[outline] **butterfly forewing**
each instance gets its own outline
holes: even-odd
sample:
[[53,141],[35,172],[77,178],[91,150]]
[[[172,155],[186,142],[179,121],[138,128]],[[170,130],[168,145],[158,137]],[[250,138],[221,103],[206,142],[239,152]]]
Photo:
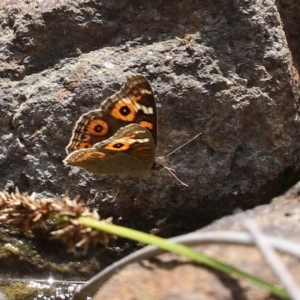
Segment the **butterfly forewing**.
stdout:
[[99,109],[90,111],[82,115],[77,121],[73,130],[71,139],[66,148],[67,153],[80,149],[89,148],[99,142],[107,139],[115,134],[117,130],[131,123],[136,123],[148,129],[151,134],[152,134],[154,142],[156,143],[156,122],[156,108],[154,96],[151,86],[147,79],[141,75],[136,75],[129,78],[126,83],[122,86],[121,90],[102,102]]

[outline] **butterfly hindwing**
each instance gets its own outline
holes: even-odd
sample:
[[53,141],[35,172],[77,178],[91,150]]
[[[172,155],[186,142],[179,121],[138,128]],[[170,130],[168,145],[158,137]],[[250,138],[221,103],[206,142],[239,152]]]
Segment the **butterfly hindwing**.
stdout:
[[69,154],[64,161],[67,164],[84,168],[88,171],[97,174],[125,175],[128,176],[143,176],[150,172],[155,160],[155,144],[152,136],[148,129],[137,124],[132,123],[118,130],[115,135],[108,139],[95,144],[90,148],[77,150]]

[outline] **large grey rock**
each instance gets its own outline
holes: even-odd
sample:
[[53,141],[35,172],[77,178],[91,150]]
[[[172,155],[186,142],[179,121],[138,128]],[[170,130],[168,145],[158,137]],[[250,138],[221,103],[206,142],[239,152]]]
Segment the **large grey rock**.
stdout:
[[[83,200],[99,209],[102,216],[112,216],[124,224],[144,230],[156,229],[160,235],[172,235],[199,227],[222,215],[229,213],[236,207],[251,207],[268,201],[299,179],[299,118],[293,64],[279,16],[273,1],[253,2],[207,1],[166,2],[126,1],[100,4],[96,1],[57,1],[25,5],[17,1],[5,1],[1,8],[0,17],[2,26],[0,110],[1,128],[1,170],[0,187],[12,191],[16,185],[23,191],[54,195],[69,191],[71,195],[80,194]],[[158,115],[158,155],[164,155],[198,133],[200,137],[168,158],[169,165],[177,170],[179,177],[190,186],[182,186],[164,170],[140,183],[135,180],[113,178],[104,175],[97,177],[79,170],[65,167],[62,163],[74,123],[82,113],[99,106],[101,100],[112,94],[130,73],[142,73],[149,79],[157,95]]]
[[[115,222],[168,236],[198,228],[232,211],[236,206],[246,208],[267,202],[299,179],[299,102],[298,77],[287,43],[283,26],[274,1],[154,1],[119,1],[101,2],[93,0],[63,1],[28,1],[5,0],[0,3],[0,49],[0,134],[1,138],[0,159],[0,188],[12,191],[17,185],[23,193],[35,191],[52,197],[68,191],[72,195],[79,194],[88,205],[98,208],[102,216],[113,216]],[[165,171],[158,172],[155,176],[141,181],[103,176],[97,177],[79,170],[65,167],[62,163],[73,126],[81,114],[98,106],[104,98],[114,93],[130,73],[141,73],[149,79],[157,95],[158,117],[158,155],[165,155],[200,132],[200,137],[168,158],[169,165],[177,170],[179,177],[190,186],[183,187]],[[299,6],[295,1],[275,1],[279,6],[295,64],[299,67],[298,44],[299,26],[295,28]],[[120,241],[111,253],[93,261],[89,269],[82,260],[73,264],[89,275],[131,248]],[[34,270],[34,278],[39,276],[40,264],[29,257],[17,261],[22,271]],[[43,258],[48,255],[39,247],[33,247]],[[55,258],[46,257],[43,266]],[[68,255],[63,262],[77,259]],[[82,274],[76,267],[72,274]],[[11,261],[3,255],[6,263]],[[47,252],[52,247],[47,243]]]

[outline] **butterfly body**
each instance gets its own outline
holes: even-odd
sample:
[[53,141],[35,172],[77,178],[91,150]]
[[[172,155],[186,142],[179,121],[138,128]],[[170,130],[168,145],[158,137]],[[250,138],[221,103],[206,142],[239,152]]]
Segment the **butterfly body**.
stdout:
[[122,175],[136,177],[144,176],[151,172],[155,159],[156,135],[157,128],[156,119],[156,109],[154,96],[150,85],[147,79],[141,75],[135,75],[128,79],[120,91],[103,101],[99,109],[93,110],[82,115],[76,123],[72,133],[71,139],[66,148],[67,156],[63,163],[73,166],[77,166],[96,174]]

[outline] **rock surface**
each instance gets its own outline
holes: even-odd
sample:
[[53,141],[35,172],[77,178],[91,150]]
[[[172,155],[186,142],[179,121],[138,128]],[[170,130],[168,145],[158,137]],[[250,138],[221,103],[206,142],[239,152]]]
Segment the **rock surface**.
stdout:
[[[161,234],[169,235],[199,227],[220,216],[231,212],[234,207],[250,207],[266,202],[299,178],[299,128],[297,98],[294,89],[292,58],[289,51],[279,16],[273,1],[266,1],[263,5],[238,2],[229,6],[222,1],[202,2],[187,1],[184,5],[164,1],[153,4],[143,1],[132,3],[125,1],[98,5],[92,1],[78,1],[72,5],[67,1],[57,1],[24,5],[18,2],[9,1],[1,10],[3,34],[1,95],[2,145],[0,162],[2,173],[0,184],[5,190],[13,190],[16,185],[23,191],[33,191],[50,195],[67,192],[81,195],[83,200],[98,207],[103,215],[122,219],[128,225],[150,231],[159,221]],[[200,137],[169,158],[169,164],[177,170],[179,177],[190,186],[183,187],[164,171],[138,185],[135,180],[110,178],[104,175],[99,177],[63,166],[64,150],[75,122],[82,113],[99,106],[101,100],[113,93],[130,73],[142,73],[149,79],[157,95],[158,115],[158,155],[164,155],[198,133]],[[118,190],[116,201],[111,203]]]
[[[155,260],[145,261],[141,264],[135,263],[126,267],[110,278],[103,286],[94,297],[94,300],[111,298],[116,300],[123,299],[129,300],[138,299],[245,299],[277,299],[270,296],[268,292],[247,282],[236,279],[187,261],[172,254],[159,255]],[[298,224],[300,213],[299,196],[300,186],[299,184],[285,195],[274,199],[270,205],[262,205],[246,212],[246,216],[257,224],[264,234],[274,237],[286,239],[295,242],[300,243]],[[257,247],[214,242],[216,243],[206,243],[202,246],[195,247],[195,249],[207,255],[264,279],[270,282],[282,285],[280,281],[274,274],[259,251]],[[223,218],[204,228],[199,232],[233,231],[238,232],[246,230],[242,225],[240,214]],[[281,258],[296,282],[300,275],[300,270],[298,258],[282,254]]]
[[[33,1],[26,5],[24,1],[5,0],[0,5],[1,38],[0,57],[0,134],[1,138],[0,161],[1,171],[0,188],[11,191],[18,186],[22,192],[35,192],[51,197],[68,192],[71,196],[78,195],[88,205],[98,210],[103,217],[112,216],[117,223],[164,236],[171,236],[197,229],[230,212],[236,207],[249,208],[269,201],[273,197],[280,194],[299,179],[299,94],[297,40],[300,30],[288,21],[289,12],[295,12],[293,19],[297,20],[300,5],[277,0],[279,13],[274,1],[194,1],[175,2],[169,1],[113,1],[101,3],[94,0],[81,0]],[[178,175],[189,187],[182,186],[164,170],[152,177],[140,180],[91,175],[78,169],[65,167],[62,163],[73,126],[82,113],[98,107],[102,100],[114,93],[131,73],[141,73],[150,81],[157,96],[158,118],[158,143],[157,156],[165,155],[197,134],[202,133],[198,138],[168,158],[168,165],[176,169]]]
[[300,33],[297,25],[300,21],[300,4],[298,1],[276,0],[276,4],[279,12],[281,16],[282,23],[283,23],[286,36],[288,42],[289,48],[291,52],[295,66],[299,74],[300,60],[300,55],[298,50],[300,46]]

